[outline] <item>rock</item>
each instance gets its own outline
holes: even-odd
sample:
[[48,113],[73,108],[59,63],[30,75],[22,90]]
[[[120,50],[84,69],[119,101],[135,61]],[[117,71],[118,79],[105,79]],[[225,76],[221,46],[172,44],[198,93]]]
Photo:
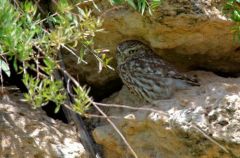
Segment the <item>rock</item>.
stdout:
[[20,93],[16,93],[14,94],[4,95],[0,102],[0,156],[5,158],[9,157],[14,158],[24,157],[29,158],[37,157],[52,158],[56,157],[59,158],[73,158],[77,157],[82,158],[88,158],[88,155],[85,150],[82,144],[79,142],[78,135],[74,126],[65,124],[60,121],[54,120],[46,116],[46,114],[40,109],[34,109],[29,105],[18,100],[22,97]]
[[[199,69],[231,74],[240,72],[240,53],[239,44],[233,41],[233,34],[231,31],[233,24],[221,11],[226,1],[200,0],[164,0],[163,2],[153,15],[145,14],[144,16],[125,5],[123,6],[111,6],[108,1],[98,0],[96,3],[102,12],[98,12],[95,8],[94,13],[102,18],[104,20],[102,28],[106,31],[97,33],[95,39],[95,44],[96,48],[103,48],[111,50],[107,55],[111,57],[115,58],[115,54],[116,46],[121,42],[125,40],[134,39],[140,40],[153,48],[160,57],[175,65],[180,69],[187,70]],[[67,67],[71,74],[78,76],[79,80],[89,84],[93,87],[107,87],[112,87],[114,84],[109,85],[110,81],[115,81],[119,77],[115,71],[107,70],[106,69],[100,73],[98,73],[97,63],[94,57],[88,56],[88,65],[78,65],[72,64],[75,57],[66,54],[64,58]],[[114,58],[112,65],[115,69],[116,65],[116,62]],[[90,1],[88,7],[92,7],[92,3]]]
[[[197,75],[200,80],[201,87],[193,87],[190,89],[176,92],[173,98],[168,100],[160,100],[151,105],[140,100],[135,99],[125,87],[119,92],[113,95],[104,101],[106,103],[126,105],[137,108],[143,108],[138,110],[134,110],[123,108],[105,108],[106,113],[110,116],[114,116],[119,119],[113,119],[116,124],[140,158],[196,158],[208,158],[219,157],[230,158],[240,156],[240,106],[240,78],[224,78],[209,72],[198,72],[190,73]],[[106,158],[113,158],[130,157],[130,153],[126,146],[111,126],[102,120],[99,125],[94,131],[93,135],[97,143],[103,145],[104,153]]]

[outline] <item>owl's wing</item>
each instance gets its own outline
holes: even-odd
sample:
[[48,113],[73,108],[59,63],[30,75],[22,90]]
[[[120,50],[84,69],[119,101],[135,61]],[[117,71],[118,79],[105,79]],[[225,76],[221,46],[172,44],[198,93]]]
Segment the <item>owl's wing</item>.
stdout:
[[126,63],[131,70],[132,71],[142,71],[140,72],[146,75],[152,75],[150,74],[159,75],[160,77],[164,77],[168,74],[167,73],[166,69],[169,69],[164,61],[158,57],[152,56],[154,55],[142,54],[138,54],[138,56],[135,56],[128,60]]
[[179,72],[170,64],[161,59],[156,55],[149,54],[146,54],[133,58],[132,59],[128,61],[128,66],[132,68],[130,73],[135,73],[132,71],[140,71],[139,74],[140,72],[143,76],[147,76],[150,75],[155,77],[153,78],[170,78],[180,80],[182,80],[191,85],[195,86],[199,86],[199,83],[197,79],[192,77],[190,77],[185,74]]
[[192,77],[182,73],[181,74],[178,72],[174,72],[170,71],[168,74],[168,76],[175,79],[184,81],[189,84],[193,86],[200,86],[199,82],[196,77]]

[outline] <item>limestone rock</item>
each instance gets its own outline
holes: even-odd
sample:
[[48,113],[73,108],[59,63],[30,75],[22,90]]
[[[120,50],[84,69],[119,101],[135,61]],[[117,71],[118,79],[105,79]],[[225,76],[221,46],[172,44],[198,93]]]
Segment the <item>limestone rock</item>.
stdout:
[[[153,48],[158,55],[162,58],[177,66],[179,69],[188,70],[199,69],[208,70],[226,73],[239,73],[240,69],[240,53],[239,44],[233,41],[233,35],[231,31],[233,24],[222,12],[223,7],[226,1],[220,0],[164,0],[163,2],[153,15],[149,15],[146,13],[143,17],[141,14],[126,6],[111,6],[108,1],[102,0],[98,0],[96,3],[102,12],[99,12],[95,9],[94,13],[99,16],[104,20],[103,25],[104,32],[97,33],[95,40],[95,46],[98,48],[103,48],[111,50],[107,55],[114,58],[116,47],[119,43],[125,40],[134,39],[140,40]],[[87,60],[89,64],[85,65],[81,64],[77,66],[73,63],[75,56],[65,54],[64,58],[67,67],[71,74],[78,77],[78,79],[96,87],[100,87],[106,85],[110,86],[109,81],[113,81],[118,77],[116,71],[105,70],[98,74],[98,67],[95,59],[89,55]],[[113,59],[112,65],[116,68],[116,63]],[[89,8],[93,4],[89,1]]]
[[[119,128],[140,158],[202,158],[211,158],[215,157],[228,158],[236,157],[240,155],[240,118],[240,78],[226,78],[220,77],[209,72],[199,72],[192,73],[199,77],[201,86],[192,88],[187,90],[178,91],[172,99],[166,100],[160,100],[151,105],[143,102],[134,98],[125,87],[118,93],[117,93],[105,100],[106,103],[130,105],[128,106],[143,108],[138,110],[133,110],[122,108],[106,108],[105,110],[109,116],[113,116],[120,119],[113,119]],[[103,145],[106,158],[116,158],[129,157],[129,152],[123,142],[110,125],[102,121],[100,125],[92,132],[97,143]]]
[[29,105],[19,101],[19,98],[23,98],[16,92],[15,95],[11,94],[2,96],[4,97],[0,102],[0,157],[7,158],[7,157],[16,158],[31,158],[35,157],[54,158],[54,157],[61,158],[87,158],[88,156],[83,146],[79,141],[78,136],[73,126],[65,124],[60,121],[54,120],[46,116],[44,112],[39,109],[34,109]]

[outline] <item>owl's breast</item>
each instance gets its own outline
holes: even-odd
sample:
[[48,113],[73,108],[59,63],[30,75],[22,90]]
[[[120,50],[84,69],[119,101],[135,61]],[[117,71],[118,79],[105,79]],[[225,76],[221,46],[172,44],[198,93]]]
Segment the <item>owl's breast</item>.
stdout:
[[117,67],[120,78],[124,81],[123,82],[127,81],[125,82],[130,82],[131,78],[131,74],[127,65],[126,64],[122,64]]
[[140,63],[135,63],[129,62],[118,66],[119,75],[124,83],[128,88],[131,92],[139,96],[145,100],[151,102],[151,100],[157,100],[163,98],[165,99],[170,97],[172,95],[173,85],[172,79],[162,77],[161,72],[157,73],[152,70],[149,69],[149,67],[142,67],[142,65],[137,65]]

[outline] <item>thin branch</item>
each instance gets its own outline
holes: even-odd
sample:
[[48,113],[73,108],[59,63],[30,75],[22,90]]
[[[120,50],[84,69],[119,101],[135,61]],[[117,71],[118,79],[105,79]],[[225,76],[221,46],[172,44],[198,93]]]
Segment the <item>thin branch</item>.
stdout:
[[119,135],[124,142],[127,146],[135,158],[139,158],[138,157],[136,153],[126,139],[124,135],[123,137],[123,135],[115,124],[116,123],[113,123],[111,119],[97,106],[99,105],[96,105],[93,101],[92,104],[104,117],[106,117],[107,120],[111,125],[114,129]]
[[[135,158],[139,158],[138,157],[136,153],[126,139],[115,124],[116,123],[113,123],[111,119],[101,110],[95,102],[94,103],[90,97],[89,99],[90,101],[93,106],[105,117],[106,117],[107,120],[114,129],[119,135],[123,141],[127,146]],[[67,71],[63,69],[58,65],[57,64],[57,68],[63,72],[68,78],[70,78],[75,85],[76,86],[81,89],[82,89],[82,88],[79,83],[75,80],[76,79],[72,77]]]
[[39,56],[39,54],[35,55],[37,56],[35,60],[34,58],[34,60],[36,64],[37,75],[37,79],[39,79],[39,72],[40,74],[39,70],[40,72],[39,67],[40,67],[39,64],[39,60],[38,62]]
[[71,97],[74,97],[74,93],[73,95],[70,88],[70,79],[68,79],[66,85],[66,89],[68,93]]
[[[92,114],[84,113],[83,115],[87,118],[98,118],[105,119],[108,118],[101,115]],[[123,119],[123,117],[115,116],[108,116],[109,118],[114,119]]]
[[[63,44],[60,44],[60,46],[61,46],[71,53],[78,59],[79,59],[79,56],[72,50]],[[81,61],[85,64],[87,64],[87,62],[83,60]]]
[[13,1],[16,6],[16,8],[20,9],[22,12],[22,10],[17,0],[13,0]]
[[51,17],[53,17],[59,14],[57,12],[53,14],[35,23],[37,25],[44,22],[45,21]]
[[[101,115],[86,113],[82,114],[87,118],[98,118],[105,119],[108,118]],[[73,111],[71,112],[77,112],[73,110],[72,107],[66,104],[63,104],[63,106],[69,110]],[[109,118],[116,119],[123,119],[123,117],[117,116],[108,116]],[[78,111],[77,113],[80,115],[81,115]]]
[[159,113],[166,116],[169,116],[169,114],[165,112],[151,108],[134,107],[125,105],[113,104],[109,104],[94,102],[96,104],[100,106],[109,107],[122,108],[134,110],[147,111]]
[[[88,46],[83,45],[83,47],[94,55],[100,64],[104,63],[100,57],[92,50],[87,47]],[[114,68],[108,65],[107,66],[109,69],[114,71]]]
[[195,124],[193,123],[191,123],[192,127],[199,131],[201,133],[209,140],[213,143],[215,144],[227,153],[228,153],[229,155],[230,151],[216,141],[205,133],[202,129]]
[[37,6],[39,10],[42,14],[45,14],[44,9],[39,5],[39,1],[34,1]]

